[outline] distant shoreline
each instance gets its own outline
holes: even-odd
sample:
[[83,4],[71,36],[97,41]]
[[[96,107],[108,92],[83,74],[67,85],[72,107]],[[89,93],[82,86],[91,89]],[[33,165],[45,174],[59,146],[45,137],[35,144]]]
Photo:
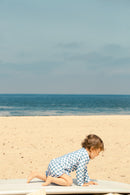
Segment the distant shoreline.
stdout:
[[5,115],[0,115],[0,119],[2,117],[87,117],[91,116],[89,117],[94,116],[130,116],[130,114],[124,114],[120,113],[122,114],[92,114],[80,115],[76,114],[78,115],[11,115],[3,116]]

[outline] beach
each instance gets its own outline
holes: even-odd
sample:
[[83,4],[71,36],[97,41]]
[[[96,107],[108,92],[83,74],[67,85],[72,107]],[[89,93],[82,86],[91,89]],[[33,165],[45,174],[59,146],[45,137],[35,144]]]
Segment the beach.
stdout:
[[[39,116],[17,117],[13,116],[9,117],[0,117],[0,135],[1,139],[0,144],[0,179],[6,179],[27,178],[31,171],[36,171],[44,172],[47,168],[49,161],[52,159],[81,148],[81,143],[87,134],[95,134],[101,137],[104,142],[105,147],[105,151],[103,152],[97,157],[89,162],[88,167],[88,171],[90,179],[96,179],[109,180],[121,182],[128,183],[130,184],[130,152],[130,115],[106,115],[102,116],[98,115],[99,116]],[[72,177],[75,177],[75,173],[72,173]]]

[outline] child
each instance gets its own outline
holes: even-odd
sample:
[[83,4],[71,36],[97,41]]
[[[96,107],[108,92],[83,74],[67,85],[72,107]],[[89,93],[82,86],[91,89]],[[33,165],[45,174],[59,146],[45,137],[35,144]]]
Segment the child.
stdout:
[[96,183],[92,181],[90,181],[87,170],[87,163],[88,165],[90,159],[94,159],[95,157],[99,155],[100,152],[104,150],[104,144],[100,137],[96,136],[98,135],[91,134],[87,136],[82,143],[82,148],[74,152],[70,153],[67,154],[58,158],[53,159],[49,164],[48,168],[45,175],[35,172],[31,173],[31,174],[28,178],[27,183],[28,183],[34,178],[38,178],[44,181],[43,186],[49,185],[50,183],[54,183],[63,186],[68,186],[72,185],[73,181],[69,173],[76,170],[77,185],[81,186],[96,185]]

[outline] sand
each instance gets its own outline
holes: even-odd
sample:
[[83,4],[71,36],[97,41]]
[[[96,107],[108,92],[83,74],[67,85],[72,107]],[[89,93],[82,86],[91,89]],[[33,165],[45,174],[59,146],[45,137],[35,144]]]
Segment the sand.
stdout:
[[[103,139],[105,146],[105,151],[93,160],[90,160],[88,167],[88,171],[90,178],[97,179],[117,181],[126,183],[130,183],[130,116],[122,115],[114,116],[108,115],[110,116],[53,116],[31,117],[0,117],[0,175],[0,179],[6,179],[27,178],[31,171],[37,170],[38,171],[43,172],[47,169],[48,164],[51,159],[76,150],[81,148],[81,143],[85,136],[92,133],[99,135]],[[75,177],[75,173],[73,173],[71,177]]]

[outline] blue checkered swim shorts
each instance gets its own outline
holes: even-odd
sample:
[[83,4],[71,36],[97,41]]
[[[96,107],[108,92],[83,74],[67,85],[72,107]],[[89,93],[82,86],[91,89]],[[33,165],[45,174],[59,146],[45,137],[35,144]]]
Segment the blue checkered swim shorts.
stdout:
[[64,168],[63,166],[54,159],[55,160],[51,160],[51,162],[49,164],[48,168],[46,172],[46,176],[50,176],[51,175],[53,177],[59,177],[63,174],[65,173],[66,174],[70,176],[69,171],[65,169]]

